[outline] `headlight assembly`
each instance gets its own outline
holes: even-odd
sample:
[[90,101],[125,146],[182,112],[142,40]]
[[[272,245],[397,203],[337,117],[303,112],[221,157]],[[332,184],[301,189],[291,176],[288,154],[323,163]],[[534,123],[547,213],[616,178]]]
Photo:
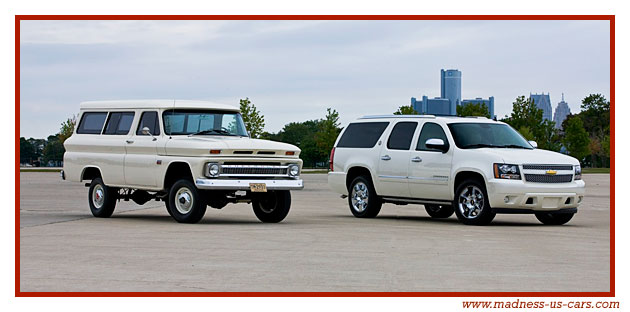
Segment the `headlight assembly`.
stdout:
[[297,177],[299,174],[299,166],[294,164],[292,164],[288,166],[288,172],[289,176],[293,177]]
[[205,165],[207,166],[206,170],[206,176],[209,177],[215,178],[219,176],[220,172],[220,168],[219,164],[215,163],[209,163]]
[[521,179],[520,172],[518,165],[510,164],[501,164],[495,163],[494,166],[494,177],[500,179],[515,179],[519,180]]
[[581,180],[581,173],[582,175],[581,166],[579,165],[575,165],[574,168],[574,180]]

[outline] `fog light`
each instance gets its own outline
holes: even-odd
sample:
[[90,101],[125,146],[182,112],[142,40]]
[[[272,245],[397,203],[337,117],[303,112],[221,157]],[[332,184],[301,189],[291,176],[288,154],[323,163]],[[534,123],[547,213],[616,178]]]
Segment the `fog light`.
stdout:
[[214,163],[210,163],[208,164],[207,165],[207,176],[210,177],[218,177],[219,175],[220,168],[218,164]]
[[508,203],[510,199],[509,198],[508,196],[505,196],[504,201],[506,203]]

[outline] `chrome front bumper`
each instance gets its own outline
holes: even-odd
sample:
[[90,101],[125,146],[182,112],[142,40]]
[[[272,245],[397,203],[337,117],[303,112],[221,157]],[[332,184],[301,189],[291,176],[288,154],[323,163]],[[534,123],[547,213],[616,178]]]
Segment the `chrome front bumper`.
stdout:
[[252,179],[243,180],[239,179],[204,179],[200,178],[195,181],[197,188],[209,190],[250,190],[250,183],[265,183],[267,190],[300,190],[304,187],[302,179],[284,180],[268,180],[260,179],[256,180]]

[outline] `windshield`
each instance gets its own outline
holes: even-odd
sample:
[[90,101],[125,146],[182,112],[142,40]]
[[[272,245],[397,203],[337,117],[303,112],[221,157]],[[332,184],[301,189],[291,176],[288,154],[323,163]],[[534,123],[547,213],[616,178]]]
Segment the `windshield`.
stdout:
[[240,113],[226,111],[204,110],[184,110],[179,109],[164,111],[163,116],[164,127],[166,135],[216,135],[239,136],[248,136],[247,132]]
[[464,149],[471,148],[491,147],[500,148],[514,148],[533,149],[531,145],[516,131],[506,124],[482,123],[452,123],[448,125],[457,147]]

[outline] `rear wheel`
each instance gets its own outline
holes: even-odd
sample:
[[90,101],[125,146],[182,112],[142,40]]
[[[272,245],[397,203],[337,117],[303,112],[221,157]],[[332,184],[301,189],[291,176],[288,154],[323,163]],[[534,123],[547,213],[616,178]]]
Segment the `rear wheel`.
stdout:
[[453,202],[453,207],[460,222],[469,225],[487,225],[493,220],[496,214],[492,212],[489,202],[485,186],[477,180],[473,179],[462,181],[455,192],[455,198]]
[[382,203],[369,179],[363,176],[358,176],[351,183],[348,191],[349,191],[348,201],[350,209],[353,215],[358,218],[372,218],[377,216],[381,209]]
[[561,225],[565,224],[571,220],[574,215],[574,213],[559,213],[545,212],[543,213],[535,213],[536,218],[542,223],[546,225]]
[[88,195],[89,204],[91,212],[94,217],[106,218],[111,216],[115,208],[117,197],[118,189],[106,186],[100,177],[98,178],[94,178],[91,182]]
[[425,207],[426,212],[433,218],[447,218],[451,216],[454,212],[453,206],[445,205],[424,205]]
[[283,191],[271,191],[264,194],[258,195],[252,198],[252,205],[254,213],[260,221],[267,223],[277,223],[283,220],[288,215],[291,204],[291,198],[290,191],[285,190]]
[[196,223],[202,219],[206,211],[206,204],[205,200],[196,187],[191,181],[184,179],[175,182],[170,189],[168,199],[167,209],[169,209],[170,214],[177,222],[184,223]]

